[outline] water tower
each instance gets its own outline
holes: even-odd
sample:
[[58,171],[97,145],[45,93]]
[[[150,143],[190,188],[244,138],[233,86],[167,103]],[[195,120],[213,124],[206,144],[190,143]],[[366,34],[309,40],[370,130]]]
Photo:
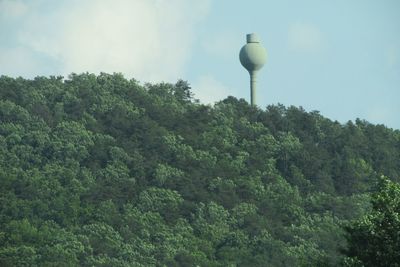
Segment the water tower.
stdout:
[[239,54],[240,61],[243,67],[247,69],[250,75],[250,83],[251,101],[251,105],[256,106],[256,78],[258,70],[262,68],[266,61],[267,53],[264,47],[260,44],[260,40],[257,34],[252,33],[247,35],[247,44],[242,47]]

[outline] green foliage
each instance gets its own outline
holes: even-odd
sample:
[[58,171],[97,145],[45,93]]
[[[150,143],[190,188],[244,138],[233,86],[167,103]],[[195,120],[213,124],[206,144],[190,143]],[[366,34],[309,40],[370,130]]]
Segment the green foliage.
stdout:
[[368,214],[349,225],[346,229],[348,233],[348,238],[349,246],[346,252],[350,259],[346,259],[349,265],[378,266],[400,266],[400,256],[399,252],[400,242],[400,184],[391,181],[383,175],[379,180],[377,192],[373,194],[371,199],[372,209]]
[[[298,107],[269,106],[264,110],[249,105],[245,100],[229,97],[213,106],[200,104],[193,96],[188,83],[180,80],[175,84],[140,84],[135,80],[127,80],[120,74],[92,74],[84,73],[61,77],[37,77],[32,80],[0,76],[0,266],[268,266],[336,266],[343,262],[349,264],[366,263],[373,255],[382,264],[397,261],[398,233],[398,186],[400,171],[400,131],[358,120],[343,125],[325,118],[315,111],[307,112]],[[370,194],[376,191],[373,185],[383,173],[394,181],[384,180],[369,204]],[[342,226],[356,219],[349,229],[348,247]],[[347,251],[347,256],[340,254],[341,250]]]

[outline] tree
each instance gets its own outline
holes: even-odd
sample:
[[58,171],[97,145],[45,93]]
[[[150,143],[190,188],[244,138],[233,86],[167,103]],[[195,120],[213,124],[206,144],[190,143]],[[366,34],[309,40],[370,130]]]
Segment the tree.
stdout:
[[[0,77],[0,266],[308,266],[336,266],[346,257],[338,252],[339,248],[347,246],[342,222],[360,218],[369,208],[371,185],[382,173],[400,182],[400,131],[358,120],[344,125],[325,118],[317,112],[308,112],[298,107],[268,106],[265,110],[250,105],[246,100],[229,97],[214,105],[203,105],[194,99],[187,82],[148,84],[126,79],[120,74],[95,74],[84,73],[61,77],[39,77],[32,79]],[[384,243],[394,249],[398,246],[397,223],[393,210],[377,209],[366,219],[368,226],[354,224],[354,244],[349,247],[347,263],[363,263],[356,245],[357,237],[356,230],[374,231],[382,239],[366,237],[360,241],[361,247],[366,239],[374,244]],[[379,256],[397,260],[395,250],[381,250]],[[385,202],[389,196],[375,199],[376,207],[399,206]]]
[[382,175],[378,183],[378,188],[377,192],[373,194],[371,201],[372,207],[372,211],[363,217],[345,228],[348,234],[347,238],[349,243],[349,247],[345,252],[348,256],[346,263],[351,266],[400,266],[400,255],[399,251],[400,245],[400,184],[391,181]]

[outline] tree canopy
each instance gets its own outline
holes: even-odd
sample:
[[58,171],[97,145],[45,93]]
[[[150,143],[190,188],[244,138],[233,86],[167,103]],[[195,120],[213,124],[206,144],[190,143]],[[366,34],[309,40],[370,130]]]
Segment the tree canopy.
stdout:
[[[342,124],[324,117],[316,111],[307,112],[301,107],[272,105],[262,109],[251,106],[244,100],[230,97],[213,105],[204,105],[195,99],[187,82],[146,84],[124,78],[121,74],[92,74],[84,73],[61,77],[37,77],[32,79],[0,77],[0,266],[322,266],[337,266],[345,262],[369,261],[371,249],[387,241],[389,245],[382,248],[381,258],[398,259],[395,249],[399,240],[394,233],[398,226],[398,184],[400,180],[400,131],[358,120]],[[368,239],[368,250],[364,253],[360,241]],[[356,221],[347,231],[342,226]],[[377,180],[386,186],[375,187]],[[380,180],[382,174],[391,179]]]
[[378,181],[377,191],[373,194],[371,199],[372,209],[368,214],[348,225],[347,228],[349,245],[346,252],[349,257],[346,261],[349,265],[380,266],[400,266],[400,254],[399,250],[400,246],[400,184],[391,181],[387,178],[383,176]]

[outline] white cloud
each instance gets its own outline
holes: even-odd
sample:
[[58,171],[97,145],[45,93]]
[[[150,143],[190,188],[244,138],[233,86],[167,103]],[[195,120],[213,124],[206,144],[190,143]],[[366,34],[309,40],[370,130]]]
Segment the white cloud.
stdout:
[[387,123],[392,121],[394,122],[395,121],[394,117],[393,110],[390,109],[390,107],[382,105],[376,105],[374,106],[369,108],[366,115],[367,117],[367,121],[377,124]]
[[204,50],[214,56],[218,56],[226,59],[234,57],[236,61],[238,54],[238,49],[246,42],[243,40],[243,36],[239,35],[233,31],[226,31],[224,32],[220,32],[213,34],[209,36],[202,42],[202,46]]
[[23,47],[15,47],[13,48],[4,48],[0,49],[0,75],[7,75],[18,74],[15,76],[30,76],[32,70],[37,69],[38,67],[31,52]]
[[209,75],[204,75],[199,77],[192,87],[192,91],[195,95],[195,98],[199,99],[201,103],[208,104],[212,104],[217,101],[221,100],[225,98],[229,95],[230,90],[224,85],[213,77],[214,76],[207,74]]
[[0,0],[0,17],[11,18],[17,18],[23,16],[28,10],[28,8],[26,4],[21,1],[17,0]]
[[305,23],[295,23],[290,26],[288,32],[288,42],[289,48],[296,51],[307,52],[312,52],[320,50],[322,47],[322,36],[321,32],[316,25]]
[[24,27],[18,33],[20,44],[50,59],[60,65],[64,75],[74,72],[121,72],[128,76],[144,81],[175,81],[183,75],[185,66],[191,55],[193,43],[196,37],[194,31],[197,23],[206,17],[209,4],[209,0],[190,1],[178,0],[89,0],[85,1],[69,1],[64,3],[64,7],[45,12],[40,9],[41,5],[36,5],[34,10],[30,12]]
[[387,65],[391,68],[397,68],[400,62],[400,47],[395,45],[390,45],[386,50],[386,57]]

